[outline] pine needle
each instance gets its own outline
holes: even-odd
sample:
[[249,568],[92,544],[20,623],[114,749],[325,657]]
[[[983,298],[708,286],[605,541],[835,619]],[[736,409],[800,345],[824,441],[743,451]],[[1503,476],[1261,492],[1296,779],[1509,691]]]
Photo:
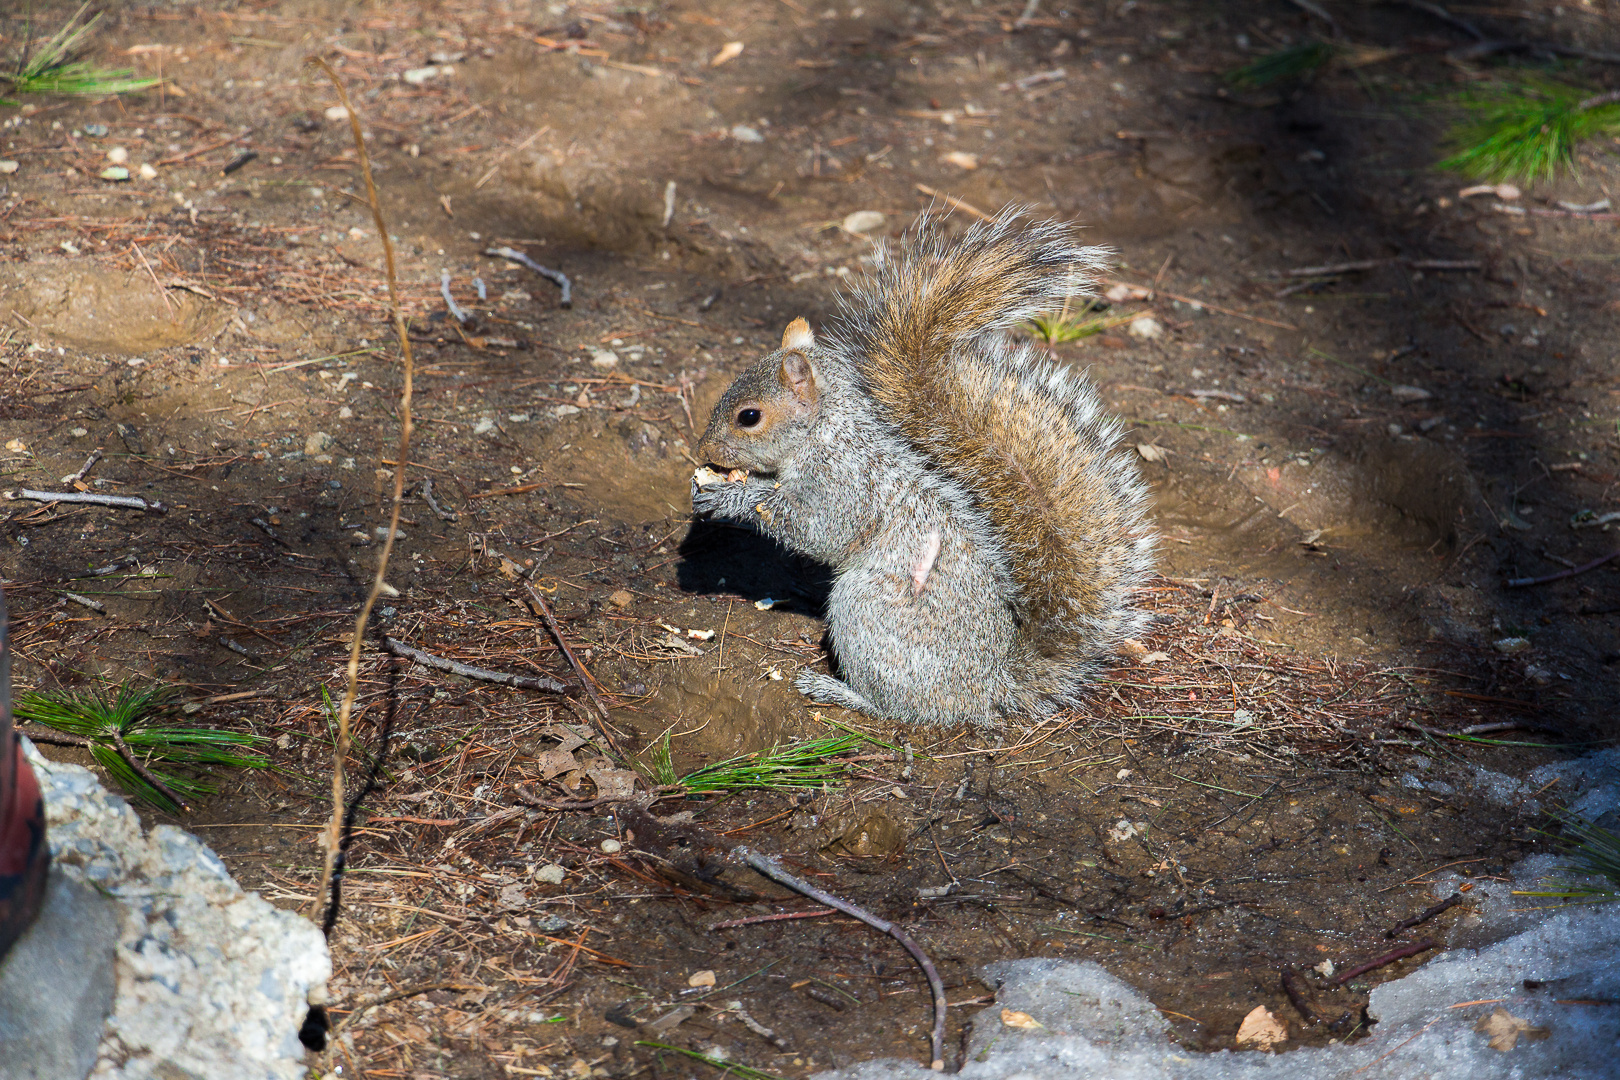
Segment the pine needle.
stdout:
[[1451,153],[1439,166],[1483,180],[1524,182],[1553,177],[1563,170],[1575,171],[1575,149],[1586,140],[1620,132],[1620,103],[1587,89],[1538,75],[1523,75],[1513,80],[1470,87],[1453,97],[1451,103],[1462,114],[1445,137]]
[[[160,80],[149,78],[135,78],[132,69],[104,69],[73,57],[86,37],[101,18],[101,12],[81,23],[81,19],[89,7],[88,2],[78,10],[58,32],[23,59],[14,74],[0,73],[0,83],[7,84],[9,92],[21,94],[48,94],[82,96],[117,95],[141,91],[157,84]],[[0,104],[17,105],[16,101],[0,98]]]
[[[137,772],[116,748],[120,738],[134,755],[138,755],[147,771],[181,798],[196,799],[217,790],[207,775],[213,767],[266,768],[270,761],[249,749],[263,741],[259,736],[211,729],[160,725],[161,721],[174,715],[178,694],[172,687],[154,685],[141,688],[126,684],[112,697],[98,690],[34,692],[24,693],[14,707],[20,719],[88,740],[93,758],[122,787],[136,797],[167,812],[178,813],[183,807]],[[176,773],[164,766],[184,766],[186,773]]]
[[1300,80],[1314,74],[1335,59],[1339,52],[1338,47],[1327,41],[1313,40],[1297,45],[1291,46],[1262,55],[1250,63],[1227,74],[1228,81],[1242,88],[1259,89],[1280,82]]
[[1600,878],[1603,882],[1594,884],[1554,883],[1553,888],[1531,891],[1515,891],[1514,895],[1521,895],[1602,902],[1620,900],[1620,835],[1571,815],[1558,818],[1563,828],[1561,838],[1567,847],[1568,862],[1554,868],[1558,873]]

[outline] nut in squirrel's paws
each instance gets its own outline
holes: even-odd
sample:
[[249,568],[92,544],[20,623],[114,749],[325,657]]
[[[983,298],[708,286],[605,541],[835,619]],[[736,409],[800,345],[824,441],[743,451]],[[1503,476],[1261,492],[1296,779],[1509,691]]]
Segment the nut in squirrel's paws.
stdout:
[[707,466],[703,466],[694,471],[693,477],[694,483],[701,487],[722,483],[732,483],[745,481],[749,474],[745,469],[732,469],[723,475],[715,470]]

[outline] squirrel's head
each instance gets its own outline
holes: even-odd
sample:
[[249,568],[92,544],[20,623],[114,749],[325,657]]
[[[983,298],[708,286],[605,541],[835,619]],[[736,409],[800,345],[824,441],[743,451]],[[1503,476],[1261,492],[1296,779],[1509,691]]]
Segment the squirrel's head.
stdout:
[[785,328],[780,349],[762,358],[735,380],[718,401],[697,451],[703,461],[722,470],[744,469],[751,473],[776,474],[801,441],[818,413],[826,381],[813,358],[815,339],[805,319],[797,318]]

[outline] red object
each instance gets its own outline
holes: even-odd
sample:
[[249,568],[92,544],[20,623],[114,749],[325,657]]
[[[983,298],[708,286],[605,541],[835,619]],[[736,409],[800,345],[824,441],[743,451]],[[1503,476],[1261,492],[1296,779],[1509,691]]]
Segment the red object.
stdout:
[[8,626],[3,598],[0,594],[0,958],[34,921],[43,899],[50,853],[45,838],[44,806],[36,778],[22,754],[20,739],[14,731],[10,706],[10,662]]

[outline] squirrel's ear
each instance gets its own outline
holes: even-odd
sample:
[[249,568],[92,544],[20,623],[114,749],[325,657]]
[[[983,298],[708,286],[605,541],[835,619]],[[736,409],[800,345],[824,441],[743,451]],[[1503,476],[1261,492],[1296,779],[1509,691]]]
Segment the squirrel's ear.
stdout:
[[785,353],[782,358],[780,373],[781,383],[795,398],[804,403],[812,403],[819,398],[820,392],[815,367],[811,359],[804,352],[793,350]]
[[806,350],[814,345],[813,334],[807,322],[803,317],[798,317],[788,324],[784,331],[781,348],[787,350]]

